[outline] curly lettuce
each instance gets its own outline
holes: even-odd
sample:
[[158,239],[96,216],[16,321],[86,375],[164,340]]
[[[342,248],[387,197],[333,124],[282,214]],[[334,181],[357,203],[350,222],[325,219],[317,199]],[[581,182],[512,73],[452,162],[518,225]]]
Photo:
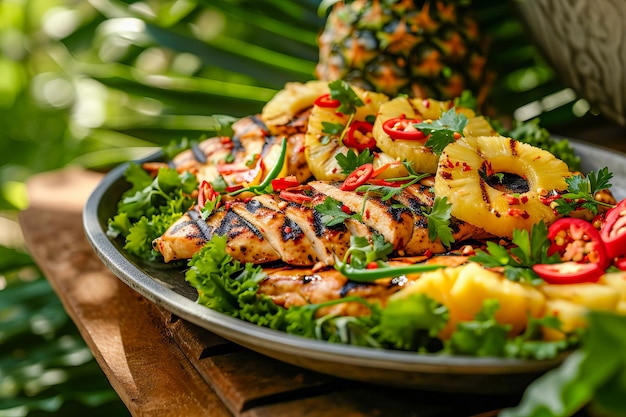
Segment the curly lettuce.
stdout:
[[164,167],[159,169],[157,175],[153,178],[137,164],[131,163],[125,172],[124,176],[131,186],[121,197],[116,215],[109,220],[108,225],[107,235],[114,238],[121,236],[124,240],[124,249],[133,254],[147,260],[157,260],[162,256],[152,248],[151,242],[165,232],[169,226],[183,215],[196,202],[190,195],[198,186],[197,179],[193,175],[186,172],[179,174],[175,169]]
[[[541,325],[558,326],[554,319],[534,322],[526,333],[512,339],[508,337],[509,327],[498,323],[494,318],[499,306],[496,300],[488,300],[473,321],[460,323],[450,339],[444,342],[438,339],[438,335],[447,324],[450,313],[446,307],[423,294],[413,294],[407,297],[391,297],[385,306],[352,296],[316,304],[293,306],[287,309],[275,304],[270,297],[259,291],[259,283],[267,277],[261,266],[241,263],[227,254],[227,237],[215,235],[189,261],[185,278],[198,292],[198,303],[217,311],[261,326],[308,338],[353,345],[420,352],[485,356],[544,358],[554,357],[558,352],[570,346],[569,342],[546,342],[538,340],[537,331]],[[357,317],[319,314],[322,308],[347,302],[364,304],[368,309],[370,314]]]

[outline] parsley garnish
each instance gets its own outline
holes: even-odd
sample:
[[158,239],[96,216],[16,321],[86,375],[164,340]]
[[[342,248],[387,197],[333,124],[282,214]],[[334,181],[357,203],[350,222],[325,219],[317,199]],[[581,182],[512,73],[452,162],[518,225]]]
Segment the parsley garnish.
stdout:
[[611,187],[613,185],[609,182],[613,175],[606,167],[599,170],[597,174],[592,171],[585,177],[579,174],[566,178],[568,189],[566,193],[562,194],[560,198],[554,201],[558,204],[556,207],[557,213],[566,215],[573,211],[580,209],[588,209],[594,214],[598,214],[598,206],[614,207],[611,205],[595,199],[595,194],[600,191]]
[[374,159],[374,155],[367,148],[362,152],[358,154],[353,150],[349,149],[346,154],[338,153],[335,157],[339,165],[342,169],[342,173],[349,174],[361,166],[368,163],[372,163]]
[[360,236],[350,236],[350,246],[345,255],[344,254],[344,259],[349,259],[349,264],[353,267],[359,269],[365,269],[371,262],[386,261],[388,256],[393,250],[392,244],[384,240],[383,236],[375,232],[372,236],[371,243],[366,237]]
[[447,197],[440,198],[438,196],[434,201],[433,205],[429,213],[424,213],[428,220],[428,227],[429,239],[434,242],[438,236],[442,244],[446,247],[450,247],[455,240],[452,233],[450,226],[451,208],[453,207],[447,201]]
[[384,180],[388,182],[397,182],[398,186],[390,186],[366,184],[361,186],[356,189],[357,192],[375,194],[380,196],[382,201],[386,201],[401,193],[403,189],[414,184],[419,181],[431,175],[430,173],[419,174],[414,170],[410,162],[404,161],[403,164],[409,175],[402,177],[388,178]]
[[465,115],[456,113],[455,108],[442,113],[440,118],[430,123],[423,122],[413,125],[425,134],[430,135],[425,145],[431,148],[435,154],[440,155],[445,147],[456,140],[455,135],[463,135],[463,130],[469,121]]
[[345,126],[339,123],[322,122],[323,127],[322,132],[327,134],[319,139],[322,144],[326,144],[330,142],[331,137],[339,135],[339,141],[342,142],[344,137],[348,131],[351,124],[354,119],[357,108],[363,106],[363,102],[349,84],[342,80],[337,80],[328,84],[330,92],[330,97],[339,101],[340,105],[336,111],[350,116]]
[[533,225],[530,233],[526,230],[515,229],[513,233],[512,244],[517,245],[509,250],[503,246],[491,241],[487,242],[486,251],[478,250],[475,256],[470,257],[470,261],[475,261],[487,267],[504,267],[504,275],[509,279],[513,281],[526,282],[536,285],[543,282],[539,277],[532,269],[533,264],[548,264],[560,262],[559,255],[554,253],[551,257],[547,254],[550,243],[548,239],[548,231],[547,226],[542,222]]
[[364,105],[363,101],[359,97],[349,85],[349,84],[342,80],[337,80],[328,84],[330,91],[330,95],[332,99],[340,100],[340,105],[337,111],[344,114],[352,114],[356,113],[357,108]]
[[[350,280],[361,282],[370,282],[378,279],[396,277],[403,275],[430,271],[444,267],[443,265],[429,264],[416,264],[401,266],[390,266],[386,263],[387,257],[393,250],[393,246],[388,242],[385,241],[382,235],[374,233],[371,239],[371,243],[366,237],[352,236],[350,241],[351,245],[342,260],[335,256],[335,268]],[[370,265],[375,264],[373,268]]]
[[471,109],[476,111],[478,107],[477,104],[477,100],[474,96],[470,90],[463,90],[460,96],[454,99],[454,106],[458,108],[458,107],[462,107]]
[[343,204],[336,200],[331,197],[327,196],[323,202],[323,203],[314,206],[315,210],[322,214],[321,221],[325,226],[329,227],[341,224],[347,219],[352,218],[359,216],[358,214],[352,214],[344,212],[342,209]]

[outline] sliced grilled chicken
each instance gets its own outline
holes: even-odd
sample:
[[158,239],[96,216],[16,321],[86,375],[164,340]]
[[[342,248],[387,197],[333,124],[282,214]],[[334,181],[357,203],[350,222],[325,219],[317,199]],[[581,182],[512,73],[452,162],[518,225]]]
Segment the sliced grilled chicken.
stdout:
[[255,198],[262,202],[262,204],[275,210],[282,210],[286,217],[291,221],[297,225],[308,241],[315,256],[316,262],[320,262],[326,265],[332,265],[334,262],[334,255],[342,257],[349,246],[350,234],[346,228],[341,226],[329,228],[324,225],[321,220],[321,215],[311,207],[319,203],[315,201],[324,196],[316,197],[312,206],[299,204],[274,198],[268,195],[262,195]]
[[268,199],[253,198],[241,203],[236,203],[231,205],[230,209],[251,225],[255,227],[269,244],[280,256],[283,261],[291,265],[311,265],[317,262],[316,256],[303,232],[297,224],[292,220],[282,211],[273,209],[262,203]]
[[249,183],[265,175],[268,170],[277,163],[283,138],[287,139],[287,175],[295,175],[299,181],[306,181],[311,175],[304,153],[304,133],[299,131],[303,128],[297,124],[305,123],[301,120],[297,121],[296,127],[285,127],[284,132],[279,135],[269,135],[267,128],[261,119],[255,116],[251,116],[240,119],[232,125],[234,133],[232,138],[224,137],[213,137],[193,145],[191,149],[182,152],[172,159],[171,165],[179,171],[187,171],[193,173],[201,183],[204,180],[212,183],[222,175],[227,184],[239,184],[243,182]]
[[397,202],[392,200],[383,201],[379,198],[364,198],[364,196],[354,192],[340,190],[338,183],[331,183],[319,181],[313,181],[308,184],[316,191],[328,196],[340,202],[349,208],[353,213],[362,213],[363,223],[383,236],[385,240],[391,243],[396,250],[404,247],[409,241],[413,232],[412,222],[413,216],[406,206],[400,207],[393,204]]
[[[317,304],[350,296],[357,296],[373,303],[379,303],[384,306],[390,296],[420,276],[414,275],[405,276],[401,279],[384,279],[371,283],[362,283],[350,281],[335,269],[314,270],[309,268],[289,268],[265,268],[267,277],[259,283],[259,292],[269,296],[276,304],[286,308],[310,304]],[[419,257],[390,260],[389,264],[397,266],[421,262],[451,266],[457,266],[467,262],[468,256],[446,256],[434,256],[427,260],[425,256]],[[369,309],[361,303],[349,302],[333,305],[318,312],[319,315],[330,314],[357,316],[370,314]]]
[[[427,252],[442,253],[448,251],[437,238],[434,242],[429,239],[427,218],[424,213],[434,200],[429,187],[420,185],[408,187],[394,199],[383,201],[379,198],[340,190],[336,184],[314,181],[309,184],[312,190],[312,202],[308,204],[298,204],[284,200],[274,194],[268,194],[230,201],[203,221],[194,208],[154,241],[154,247],[163,255],[166,262],[176,259],[188,258],[215,234],[228,236],[228,252],[235,258],[243,262],[259,264],[280,260],[290,265],[309,266],[317,264],[334,265],[334,256],[343,257],[350,245],[350,236],[370,237],[376,232],[392,244],[397,254],[404,256],[421,255]],[[321,222],[321,215],[314,207],[324,201],[328,195],[354,212],[359,214],[363,208],[362,222],[352,217],[337,225],[328,228]],[[486,232],[453,218],[451,222],[456,243],[479,236],[486,236]]]
[[226,246],[228,254],[241,262],[248,262],[258,264],[276,261],[281,259],[280,255],[270,244],[261,232],[254,226],[233,211],[222,208],[213,213],[206,221],[202,219],[198,211],[194,209],[187,212],[180,220],[175,223],[160,237],[153,241],[153,247],[163,255],[165,262],[190,258],[215,234],[228,236]]

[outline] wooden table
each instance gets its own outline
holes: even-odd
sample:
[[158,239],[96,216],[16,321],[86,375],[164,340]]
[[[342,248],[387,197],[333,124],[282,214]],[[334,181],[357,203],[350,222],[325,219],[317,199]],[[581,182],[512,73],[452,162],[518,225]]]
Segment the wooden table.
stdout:
[[[516,405],[520,396],[494,396],[460,395],[379,387],[340,379],[305,370],[270,359],[238,346],[185,321],[154,305],[120,281],[100,262],[84,236],[81,212],[87,197],[101,179],[101,175],[75,168],[42,174],[31,179],[28,186],[31,203],[29,208],[20,214],[20,221],[27,244],[34,258],[43,271],[116,391],[133,416],[205,416],[278,417],[309,416],[313,417],[410,416],[495,416],[499,408]],[[626,150],[626,136],[622,128],[614,128],[585,139],[621,150]]]

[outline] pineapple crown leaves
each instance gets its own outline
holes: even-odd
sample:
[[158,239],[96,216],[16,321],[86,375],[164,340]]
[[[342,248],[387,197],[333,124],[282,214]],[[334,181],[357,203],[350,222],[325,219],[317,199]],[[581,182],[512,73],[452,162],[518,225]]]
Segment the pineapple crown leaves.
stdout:
[[425,134],[430,135],[425,145],[431,148],[435,154],[440,155],[445,147],[463,135],[463,130],[469,121],[466,116],[456,112],[454,107],[449,110],[442,113],[440,118],[430,123],[424,122],[413,125]]

